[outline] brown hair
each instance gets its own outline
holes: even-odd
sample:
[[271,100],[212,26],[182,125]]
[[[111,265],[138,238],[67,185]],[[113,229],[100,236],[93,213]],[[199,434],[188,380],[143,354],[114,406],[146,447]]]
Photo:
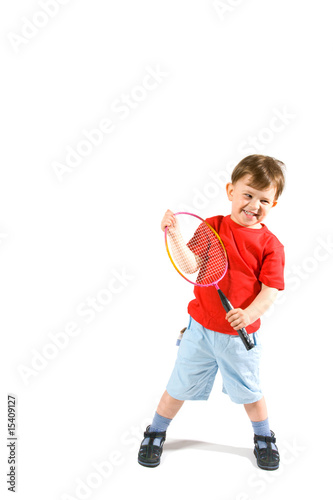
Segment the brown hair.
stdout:
[[284,163],[272,157],[257,154],[253,154],[242,159],[234,169],[231,176],[231,182],[234,184],[241,178],[247,175],[251,175],[251,186],[256,189],[267,189],[272,185],[276,187],[275,201],[281,195],[285,185],[285,180],[284,171],[285,167]]

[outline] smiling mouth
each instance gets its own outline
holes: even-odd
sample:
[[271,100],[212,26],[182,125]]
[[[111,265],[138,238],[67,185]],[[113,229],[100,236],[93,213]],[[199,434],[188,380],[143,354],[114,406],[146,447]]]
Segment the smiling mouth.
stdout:
[[244,209],[243,210],[243,211],[247,216],[256,217],[258,216],[258,214],[250,211],[248,211]]

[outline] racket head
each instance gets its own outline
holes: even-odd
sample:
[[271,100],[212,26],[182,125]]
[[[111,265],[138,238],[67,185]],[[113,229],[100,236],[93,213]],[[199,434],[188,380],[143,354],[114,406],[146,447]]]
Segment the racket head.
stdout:
[[[194,214],[187,212],[177,212],[173,214],[176,218],[176,228],[172,228],[166,227],[164,232],[166,249],[171,262],[178,273],[187,281],[193,285],[197,286],[206,287],[214,285],[218,288],[217,284],[224,276],[228,267],[228,261],[225,247],[218,233],[202,218]],[[185,250],[186,255],[184,257],[184,246],[191,251],[189,260],[187,257],[187,250]],[[194,254],[195,261],[192,259]]]

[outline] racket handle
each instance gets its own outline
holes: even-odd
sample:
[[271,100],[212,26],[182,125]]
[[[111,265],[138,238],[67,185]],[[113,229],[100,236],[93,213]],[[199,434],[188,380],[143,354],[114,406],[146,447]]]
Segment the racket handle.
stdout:
[[[254,343],[253,342],[246,331],[245,328],[241,328],[243,329],[237,330],[237,332],[247,350],[249,350],[253,348],[254,347]],[[220,289],[217,289],[219,295],[224,308],[226,312],[228,312],[233,309],[233,307],[230,302]]]

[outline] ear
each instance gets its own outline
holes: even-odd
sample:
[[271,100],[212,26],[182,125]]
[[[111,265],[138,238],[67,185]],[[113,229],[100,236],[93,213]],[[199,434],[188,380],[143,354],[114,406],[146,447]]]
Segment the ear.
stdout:
[[272,207],[275,207],[277,203],[277,200],[275,200],[272,205]]
[[231,201],[232,201],[233,194],[234,188],[233,184],[230,182],[226,184],[226,188],[227,196],[230,202]]

